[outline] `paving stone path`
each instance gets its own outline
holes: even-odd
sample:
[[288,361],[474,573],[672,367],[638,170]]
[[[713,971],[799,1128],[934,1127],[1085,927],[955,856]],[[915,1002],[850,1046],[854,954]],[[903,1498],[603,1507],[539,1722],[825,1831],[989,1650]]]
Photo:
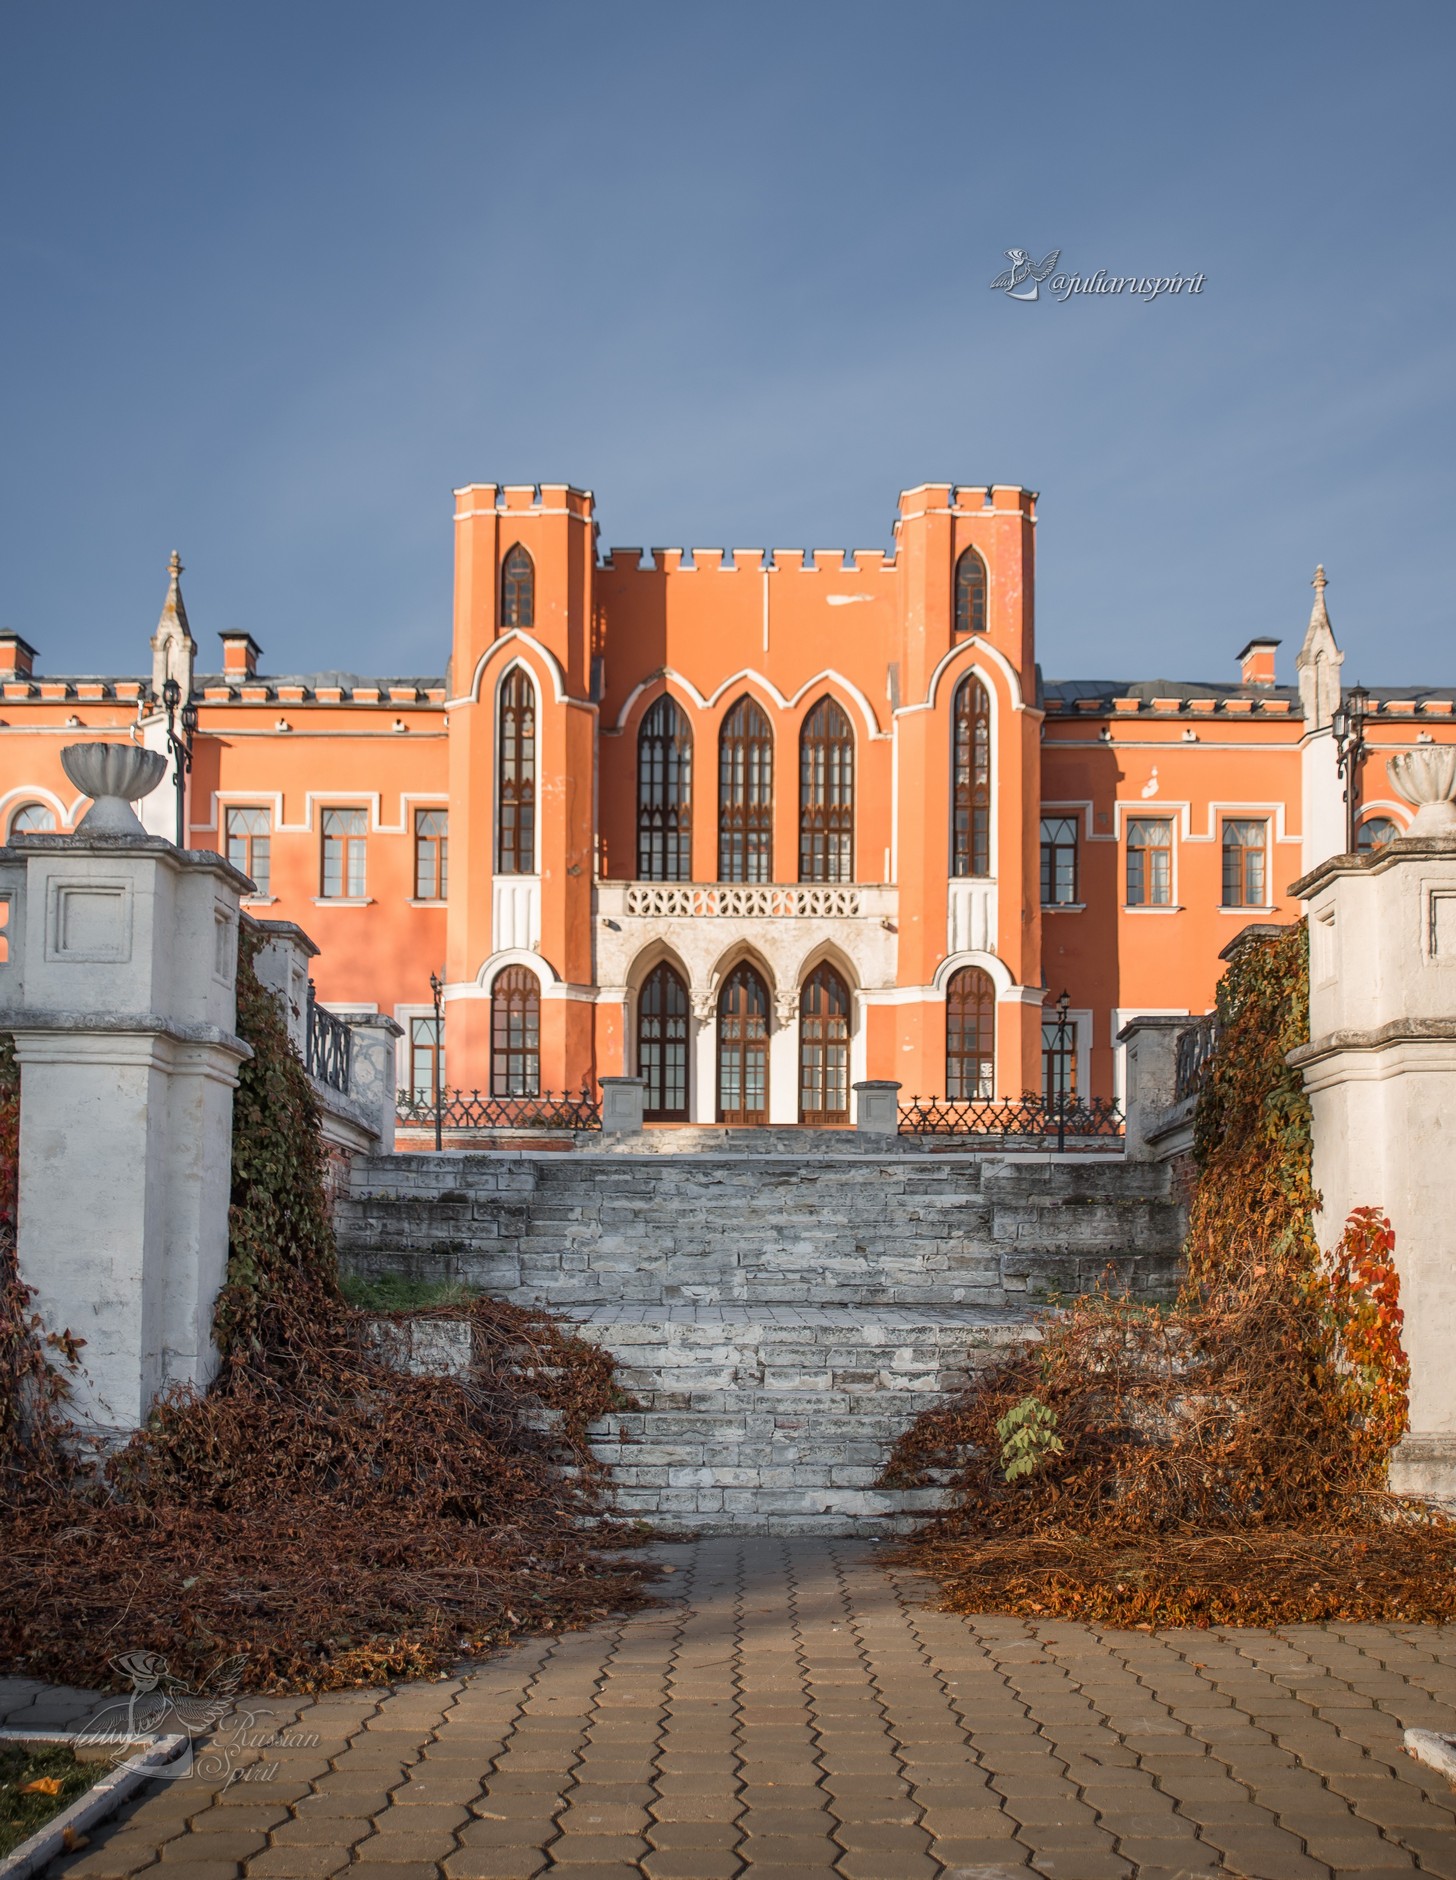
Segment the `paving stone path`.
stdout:
[[[1278,1630],[1119,1632],[1063,1622],[967,1621],[926,1609],[924,1582],[885,1574],[864,1542],[725,1537],[667,1549],[673,1605],[549,1642],[531,1642],[465,1676],[387,1691],[259,1702],[258,1727],[290,1728],[300,1742],[241,1752],[242,1779],[222,1788],[199,1776],[154,1786],[88,1848],[53,1871],[78,1880],[117,1880],[146,1871],[160,1880],[425,1880],[529,1880],[727,1880],[756,1873],[882,1880],[989,1880],[1033,1872],[1058,1880],[1240,1876],[1245,1880],[1365,1880],[1424,1872],[1456,1879],[1456,1791],[1402,1752],[1403,1727],[1456,1729],[1456,1627],[1309,1626]],[[4,1721],[52,1725],[81,1716],[96,1699],[13,1680],[0,1683]]]

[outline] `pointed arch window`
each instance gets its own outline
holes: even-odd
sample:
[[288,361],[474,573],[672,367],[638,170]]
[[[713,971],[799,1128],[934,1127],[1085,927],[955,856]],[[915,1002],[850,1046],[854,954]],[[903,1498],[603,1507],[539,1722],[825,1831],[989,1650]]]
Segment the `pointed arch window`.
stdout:
[[516,665],[502,680],[499,694],[497,806],[497,873],[533,875],[536,871],[536,703],[534,685],[524,669]]
[[987,580],[985,565],[975,548],[967,548],[956,562],[954,623],[956,635],[985,633],[986,628]]
[[510,966],[498,973],[491,990],[491,1090],[494,1097],[538,1096],[540,1092],[540,987],[535,975],[523,966]]
[[692,877],[691,844],[691,782],[692,732],[686,715],[672,698],[663,695],[644,716],[638,740],[638,837],[637,876],[642,881],[689,881]]
[[644,1117],[651,1121],[688,1120],[688,1062],[689,1000],[684,978],[665,960],[652,969],[644,981],[638,1003],[637,1022],[637,1074],[645,1080]]
[[799,879],[806,882],[847,882],[853,880],[854,766],[854,737],[848,716],[832,698],[823,698],[814,706],[803,723],[800,742],[800,838]]
[[719,879],[724,882],[757,883],[772,881],[772,732],[766,715],[751,697],[744,696],[734,705],[723,722],[720,741],[719,820]]
[[800,1120],[804,1125],[845,1128],[849,1122],[850,1059],[850,996],[844,978],[826,962],[815,969],[803,984],[800,1001]]
[[767,1123],[768,1035],[769,994],[762,976],[745,961],[728,976],[718,1001],[718,1121],[730,1125],[761,1125]]
[[953,833],[952,874],[956,877],[988,876],[990,872],[990,835],[992,796],[991,765],[990,702],[985,685],[971,674],[958,685],[954,700]]
[[946,1032],[947,1099],[955,1101],[988,1100],[994,1098],[995,990],[989,975],[982,968],[964,967],[953,976],[947,989]]
[[502,628],[531,629],[534,624],[534,564],[529,552],[518,542],[508,552],[502,565],[500,618]]

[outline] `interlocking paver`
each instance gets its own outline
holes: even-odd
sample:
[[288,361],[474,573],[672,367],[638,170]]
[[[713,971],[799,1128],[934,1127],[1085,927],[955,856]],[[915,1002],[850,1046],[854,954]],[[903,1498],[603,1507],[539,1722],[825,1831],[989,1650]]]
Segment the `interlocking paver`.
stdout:
[[[426,1880],[755,1880],[960,1880],[1038,1874],[1058,1880],[1384,1880],[1424,1873],[1456,1880],[1456,1793],[1402,1751],[1405,1724],[1456,1729],[1456,1628],[1302,1627],[1277,1632],[1136,1633],[994,1616],[968,1620],[929,1609],[923,1582],[880,1570],[863,1543],[733,1538],[670,1549],[672,1606],[558,1640],[533,1642],[456,1679],[398,1690],[272,1701],[271,1727],[321,1739],[284,1749],[267,1781],[236,1782],[214,1796],[199,1782],[159,1784],[57,1871],[69,1880],[229,1880]],[[93,1697],[0,1680],[0,1709],[80,1716]]]

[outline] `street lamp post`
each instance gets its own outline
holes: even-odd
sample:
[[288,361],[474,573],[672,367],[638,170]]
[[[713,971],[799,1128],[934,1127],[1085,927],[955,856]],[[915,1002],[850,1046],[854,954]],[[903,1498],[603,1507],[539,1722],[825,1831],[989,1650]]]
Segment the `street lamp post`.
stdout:
[[1067,1069],[1066,1042],[1068,1019],[1069,995],[1065,988],[1056,1002],[1056,1054],[1058,1095],[1057,1144],[1059,1153],[1065,1151],[1065,1137]]
[[174,767],[176,795],[176,847],[185,848],[185,780],[192,767],[192,746],[198,723],[197,709],[190,699],[183,702],[179,682],[174,678],[168,678],[163,684],[162,699],[167,721],[166,736]]
[[1356,822],[1358,807],[1359,767],[1366,748],[1364,729],[1369,707],[1369,694],[1363,687],[1353,686],[1346,694],[1344,700],[1332,715],[1332,730],[1337,754],[1337,773],[1343,781],[1346,833],[1345,852],[1354,852],[1356,845]]
[[432,971],[430,981],[434,1011],[434,1051],[432,1055],[435,1150],[442,1150],[442,1115],[443,1093],[441,1074],[441,1061],[443,1050],[443,1018],[442,1014],[443,984],[438,975]]

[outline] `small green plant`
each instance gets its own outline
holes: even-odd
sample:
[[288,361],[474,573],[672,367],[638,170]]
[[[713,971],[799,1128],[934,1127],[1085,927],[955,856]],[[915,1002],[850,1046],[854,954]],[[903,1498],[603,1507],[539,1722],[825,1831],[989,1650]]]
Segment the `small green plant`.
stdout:
[[1055,1455],[1063,1453],[1064,1445],[1056,1433],[1057,1414],[1033,1394],[1021,1400],[995,1424],[996,1433],[1002,1444],[1000,1460],[1003,1477],[1009,1483],[1032,1474]]
[[341,1290],[348,1304],[368,1312],[416,1311],[455,1305],[466,1305],[479,1296],[479,1290],[458,1282],[415,1279],[396,1273],[388,1273],[369,1277],[342,1275],[340,1282]]

